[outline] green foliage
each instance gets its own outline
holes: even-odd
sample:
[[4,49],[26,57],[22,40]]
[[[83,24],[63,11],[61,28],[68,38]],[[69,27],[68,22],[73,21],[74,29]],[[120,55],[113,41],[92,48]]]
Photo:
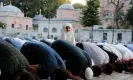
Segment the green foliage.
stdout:
[[0,28],[5,29],[7,25],[5,24],[7,23],[0,22]]
[[103,27],[99,27],[98,29],[105,29]]
[[100,7],[100,3],[99,0],[88,0],[87,3],[87,4],[83,10],[82,13],[83,13],[83,17],[81,17],[81,22],[85,27],[89,27],[94,25],[98,25],[100,22],[99,17],[99,13],[98,8]]
[[125,29],[129,29],[130,28],[129,23],[126,19],[126,14],[122,11],[120,10],[118,13],[118,17],[120,28]]
[[125,7],[125,3],[128,3],[126,2],[130,0],[108,0],[112,5],[113,3],[114,9],[115,7],[114,12],[114,17],[115,25],[117,29],[121,28],[119,23],[120,19],[120,14],[121,10]]
[[[12,4],[12,5],[16,6],[21,9],[22,12],[24,12],[25,16],[30,17],[32,17],[32,19],[35,15],[40,14],[40,8],[42,12],[41,11],[42,15],[43,15],[48,18],[48,15],[50,17],[54,17],[56,12],[56,8],[57,9],[59,5],[58,0],[11,0]],[[4,3],[4,5],[10,4],[10,0],[2,0]]]
[[113,26],[109,26],[105,29],[113,29]]
[[129,25],[133,26],[133,5],[128,11],[126,18],[126,19],[129,23]]
[[82,9],[84,6],[83,5],[79,3],[75,3],[74,5],[73,3],[73,7],[76,9]]

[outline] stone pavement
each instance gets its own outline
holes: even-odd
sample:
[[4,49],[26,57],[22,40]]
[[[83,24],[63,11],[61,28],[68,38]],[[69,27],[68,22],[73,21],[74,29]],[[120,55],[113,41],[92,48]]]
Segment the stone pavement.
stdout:
[[131,74],[121,73],[114,73],[111,75],[107,75],[103,74],[97,78],[92,79],[94,80],[133,80],[133,74],[129,73]]
[[[133,80],[133,74],[129,73],[131,74],[127,74],[123,72],[124,73],[115,73],[115,72],[111,75],[107,75],[103,74],[98,77],[93,79],[94,80]],[[51,80],[49,79],[42,79],[45,80]],[[72,79],[67,79],[70,80]]]

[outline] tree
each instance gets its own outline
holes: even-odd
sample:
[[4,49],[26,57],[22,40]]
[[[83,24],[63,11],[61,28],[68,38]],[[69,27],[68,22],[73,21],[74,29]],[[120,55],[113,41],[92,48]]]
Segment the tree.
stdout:
[[116,24],[116,28],[120,29],[118,28],[120,28],[119,23],[119,17],[118,19],[119,13],[124,6],[125,4],[128,0],[107,0],[111,2],[110,3],[114,5],[115,8],[114,13],[114,20]]
[[0,21],[0,28],[5,29],[7,25],[5,25],[7,24]]
[[100,7],[100,3],[99,0],[88,0],[87,3],[87,4],[83,9],[82,14],[83,12],[83,16],[81,18],[81,23],[86,27],[90,27],[91,26],[92,27],[94,25],[98,25],[100,22],[99,17],[99,13],[98,8]]
[[70,0],[59,0],[60,3],[63,4],[66,2],[71,3]]
[[113,26],[107,26],[106,30],[107,29],[113,29]]
[[[58,9],[59,4],[58,0],[11,0],[12,4],[13,5],[21,9],[22,12],[24,12],[25,16],[30,17],[32,17],[32,19],[35,15],[40,14],[40,8],[42,12],[42,16],[43,15],[48,18],[48,16],[47,14],[50,14],[49,16],[52,17],[54,17],[56,12],[57,7]],[[4,5],[10,4],[10,0],[2,0],[4,3]],[[52,14],[49,13],[54,13]]]
[[133,28],[133,5],[128,11],[126,18],[126,19]]
[[84,6],[83,5],[79,3],[75,3],[74,5],[73,3],[73,7],[76,9],[82,9]]
[[118,18],[119,22],[119,26],[122,26],[120,28],[126,29],[130,29],[130,27],[129,23],[126,19],[126,15],[123,11],[119,11],[118,15],[119,13]]

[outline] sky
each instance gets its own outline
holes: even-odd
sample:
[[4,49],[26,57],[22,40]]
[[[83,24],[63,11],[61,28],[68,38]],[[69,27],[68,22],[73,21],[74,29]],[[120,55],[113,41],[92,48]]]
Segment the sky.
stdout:
[[87,0],[71,0],[72,5],[73,4],[76,3],[80,3],[84,5],[85,5],[85,1]]

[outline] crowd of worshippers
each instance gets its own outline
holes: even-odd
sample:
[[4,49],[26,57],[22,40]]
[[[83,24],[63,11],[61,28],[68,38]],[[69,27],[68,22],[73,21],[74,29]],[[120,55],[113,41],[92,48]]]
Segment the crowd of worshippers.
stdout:
[[48,39],[36,40],[31,38],[25,37],[15,37],[17,38],[9,37],[1,37],[0,42],[0,69],[1,73],[0,76],[0,80],[39,80],[51,78],[49,79],[54,80],[65,80],[69,79],[76,80],[83,80],[81,79],[90,80],[94,78],[92,77],[97,77],[103,74],[111,75],[114,71],[120,73],[124,71],[126,72],[133,73],[133,45],[131,44],[124,45],[120,44],[115,45],[107,43],[101,43],[81,42],[76,42],[73,35],[72,26],[69,24],[65,24],[64,28],[63,26],[64,33],[62,33],[62,40],[52,40]]

